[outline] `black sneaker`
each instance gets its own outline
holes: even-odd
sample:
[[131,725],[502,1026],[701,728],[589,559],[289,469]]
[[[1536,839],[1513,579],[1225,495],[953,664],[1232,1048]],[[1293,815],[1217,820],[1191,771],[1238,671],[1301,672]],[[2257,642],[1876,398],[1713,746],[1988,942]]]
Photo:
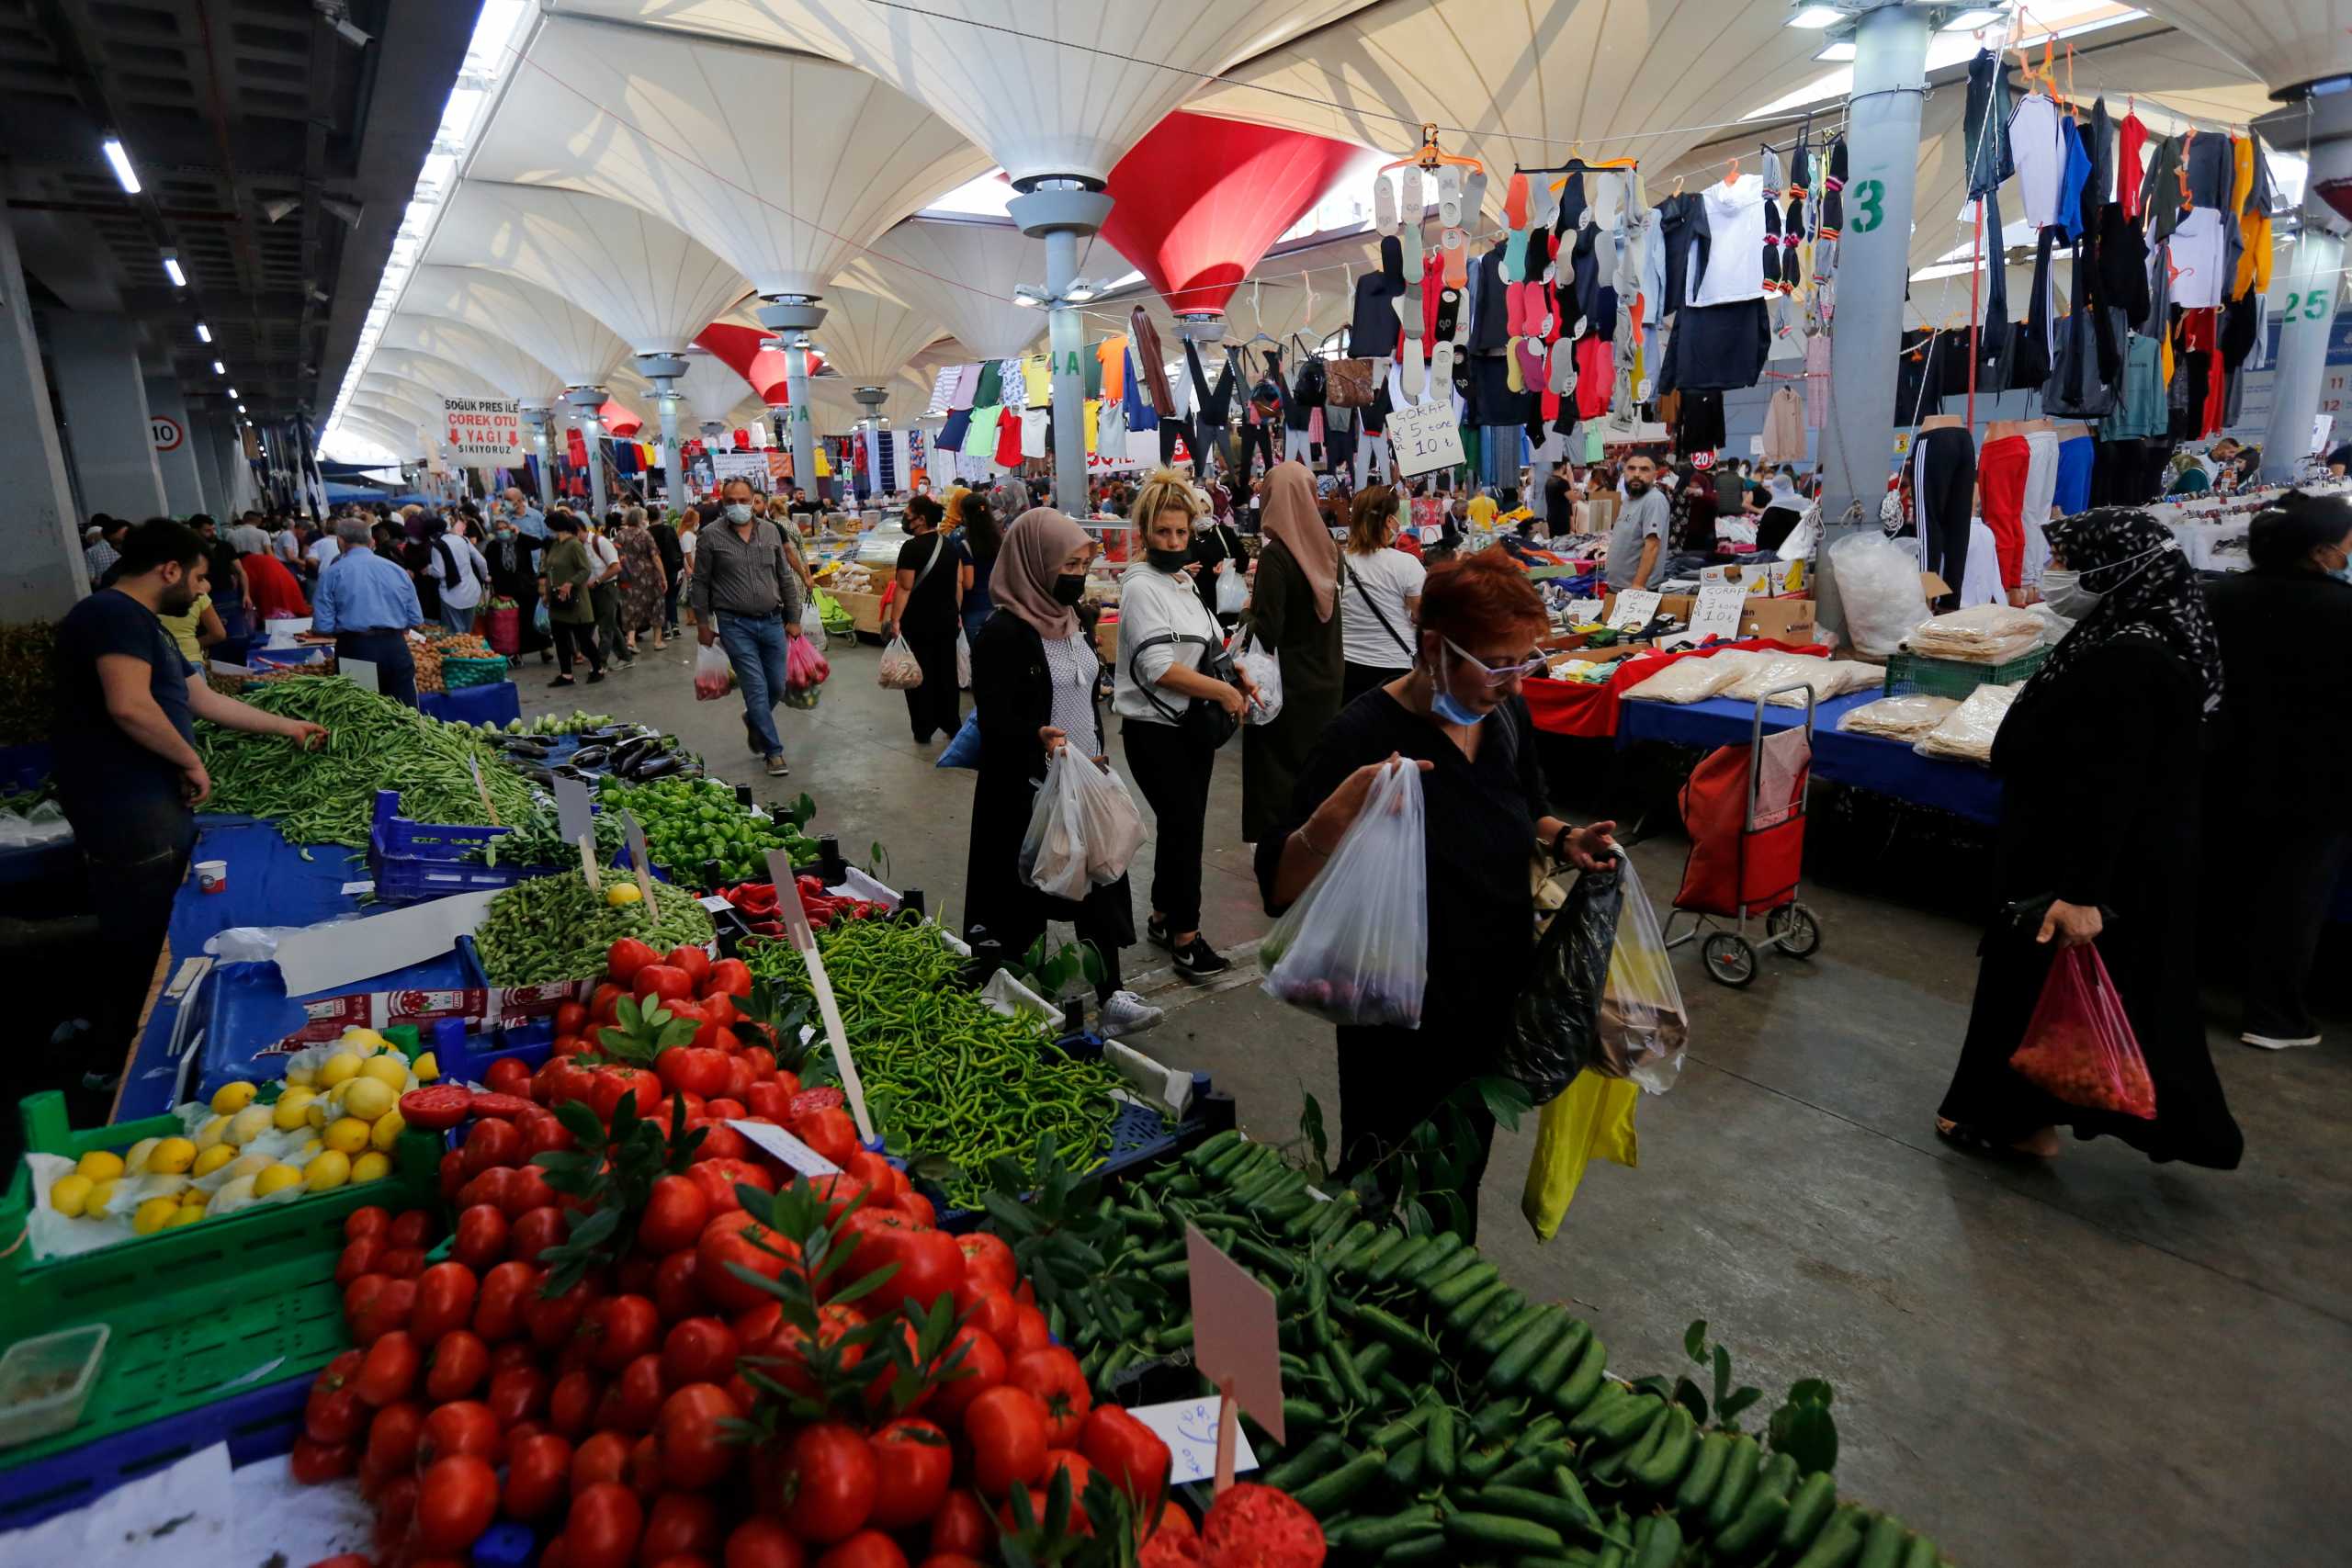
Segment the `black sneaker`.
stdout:
[[1148,918],[1146,935],[1150,943],[1173,952],[1173,946],[1170,933],[1162,917],[1154,915]]
[[1194,977],[1204,977],[1222,973],[1231,967],[1230,961],[1209,947],[1205,941],[1196,934],[1191,942],[1172,953],[1172,966],[1181,975]]
[[594,684],[603,682],[606,677],[605,671],[599,671],[591,673],[587,679],[587,684]]
[[567,673],[559,676],[549,683],[550,688],[558,688],[570,687],[576,684],[575,679]]

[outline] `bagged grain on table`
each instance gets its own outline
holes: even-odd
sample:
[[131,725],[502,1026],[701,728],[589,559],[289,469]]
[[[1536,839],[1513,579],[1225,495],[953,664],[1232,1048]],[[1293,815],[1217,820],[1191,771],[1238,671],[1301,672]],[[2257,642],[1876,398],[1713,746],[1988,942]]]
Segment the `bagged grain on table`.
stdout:
[[1840,731],[1871,735],[1908,742],[1920,741],[1962,705],[1957,699],[1915,694],[1886,697],[1851,710],[1842,716],[1838,727]]
[[1708,656],[1681,659],[1624,692],[1624,699],[1689,704],[1714,697],[1770,656],[1752,651],[1729,649]]
[[1906,641],[1909,650],[1921,656],[1996,664],[2013,659],[2041,645],[2045,623],[2033,610],[2000,604],[1981,604],[1930,618],[1914,628]]
[[1914,747],[1919,754],[1988,763],[1999,725],[2022,687],[1988,685],[1979,686],[1947,717]]

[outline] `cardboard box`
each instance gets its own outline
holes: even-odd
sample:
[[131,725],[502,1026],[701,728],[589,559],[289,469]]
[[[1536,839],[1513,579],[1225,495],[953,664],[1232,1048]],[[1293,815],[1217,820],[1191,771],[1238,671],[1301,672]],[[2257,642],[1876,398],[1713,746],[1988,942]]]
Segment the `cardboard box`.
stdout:
[[[1815,603],[1809,598],[1774,598],[1750,593],[1743,605],[1739,629],[1741,637],[1760,637],[1791,643],[1807,643],[1815,640]],[[1695,595],[1662,595],[1658,612],[1688,623],[1696,606]],[[1616,595],[1611,592],[1603,612],[1603,619],[1614,611]]]
[[1106,615],[1097,625],[1094,635],[1094,640],[1099,658],[1107,665],[1115,665],[1118,658],[1119,641],[1119,623],[1115,615]]
[[880,594],[830,591],[832,596],[851,616],[856,631],[871,634],[878,634],[881,623],[880,610],[881,598]]

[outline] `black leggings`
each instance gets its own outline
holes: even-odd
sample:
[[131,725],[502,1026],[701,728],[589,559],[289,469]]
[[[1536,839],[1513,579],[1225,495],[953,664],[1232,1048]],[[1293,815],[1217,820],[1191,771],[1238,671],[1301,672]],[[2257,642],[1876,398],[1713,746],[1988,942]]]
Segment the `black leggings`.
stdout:
[[1175,726],[1129,718],[1120,726],[1129,773],[1153,811],[1155,822],[1155,858],[1150,897],[1152,908],[1163,917],[1169,933],[1197,931],[1200,923],[1204,824],[1216,752],[1191,739]]
[[1262,456],[1265,467],[1269,472],[1275,464],[1271,428],[1267,424],[1244,423],[1236,426],[1238,442],[1238,481],[1246,489],[1250,478],[1253,453]]
[[904,692],[913,736],[918,744],[927,742],[935,732],[952,737],[961,725],[956,649],[958,623],[950,620],[944,627],[916,631],[900,625],[899,635],[904,637],[922,671],[922,684]]
[[592,623],[569,623],[559,619],[550,622],[560,674],[569,677],[573,668],[575,652],[583,655],[593,672],[603,673],[604,657],[600,649],[595,626]]
[[1950,590],[1946,609],[1956,604],[1962,586],[1968,550],[1977,466],[1974,438],[1965,427],[1943,427],[1921,433],[1915,505],[1918,532],[1926,544],[1926,569],[1941,578]]

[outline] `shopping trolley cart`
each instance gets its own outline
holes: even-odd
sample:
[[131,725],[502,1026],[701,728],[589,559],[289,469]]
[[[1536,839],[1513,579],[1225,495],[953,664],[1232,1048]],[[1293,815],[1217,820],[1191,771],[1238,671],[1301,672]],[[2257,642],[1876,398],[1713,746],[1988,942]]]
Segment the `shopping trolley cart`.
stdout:
[[[1804,844],[1815,703],[1811,684],[1801,682],[1777,688],[1757,699],[1749,744],[1720,748],[1701,761],[1679,795],[1683,822],[1692,840],[1683,879],[1664,926],[1668,949],[1698,940],[1708,976],[1727,987],[1746,987],[1757,975],[1758,948],[1777,948],[1795,958],[1810,957],[1820,946],[1821,930],[1812,911],[1797,898]],[[1764,719],[1770,697],[1801,690],[1804,694],[1804,724],[1766,733]],[[1673,934],[1677,916],[1692,915],[1693,926],[1678,938]],[[1764,934],[1751,938],[1748,921],[1761,914]],[[1715,920],[1736,920],[1733,930],[1710,929]]]

